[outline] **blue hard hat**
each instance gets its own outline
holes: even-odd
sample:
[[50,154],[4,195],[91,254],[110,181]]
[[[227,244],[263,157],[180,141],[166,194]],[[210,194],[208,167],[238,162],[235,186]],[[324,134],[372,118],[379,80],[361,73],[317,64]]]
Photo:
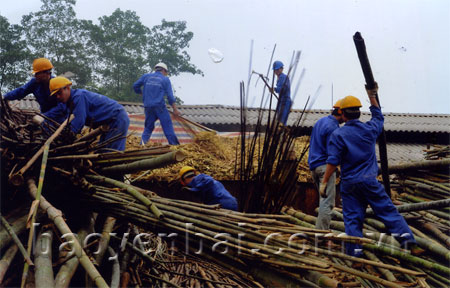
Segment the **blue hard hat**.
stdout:
[[283,63],[280,61],[275,61],[273,64],[273,70],[276,70],[281,68],[284,67]]

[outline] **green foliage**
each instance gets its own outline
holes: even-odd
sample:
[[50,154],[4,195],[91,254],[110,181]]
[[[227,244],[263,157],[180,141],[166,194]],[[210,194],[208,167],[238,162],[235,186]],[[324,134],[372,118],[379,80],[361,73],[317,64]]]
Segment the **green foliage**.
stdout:
[[[156,63],[163,61],[168,65],[170,75],[178,75],[184,72],[203,75],[202,71],[192,64],[187,49],[194,33],[187,31],[186,21],[167,21],[163,19],[161,24],[150,29],[141,23],[140,19],[134,11],[116,9],[110,16],[100,16],[98,26],[91,21],[77,19],[74,9],[77,0],[42,0],[42,5],[39,11],[31,13],[22,17],[21,25],[10,26],[5,17],[0,18],[1,32],[1,51],[0,68],[1,78],[0,83],[1,87],[16,87],[22,85],[27,75],[23,71],[30,71],[32,58],[43,57],[49,58],[55,67],[55,74],[60,75],[64,74],[73,81],[75,87],[88,89],[108,96],[119,101],[142,102],[141,96],[134,93],[132,85],[143,74],[149,72]],[[177,103],[182,103],[181,99],[176,97]]]
[[100,18],[100,24],[91,30],[91,38],[97,53],[97,58],[95,70],[100,76],[101,86],[104,87],[105,94],[114,99],[126,101],[141,101],[139,95],[135,97],[132,87],[133,84],[148,67],[143,56],[144,50],[147,40],[146,36],[149,29],[141,23],[139,18],[136,13],[128,10],[124,12],[117,8],[111,16],[104,16]]
[[90,80],[91,70],[90,64],[92,59],[87,51],[86,44],[89,36],[85,21],[81,21],[77,19],[74,11],[75,0],[41,0],[43,4],[40,11],[23,16],[21,23],[23,27],[28,46],[37,57],[45,57],[51,60],[57,74],[63,74],[67,72],[71,72],[75,75],[72,78],[78,85],[83,86]]
[[194,65],[189,63],[190,57],[186,50],[189,46],[189,42],[193,37],[193,32],[186,32],[186,21],[167,21],[162,18],[162,24],[153,27],[149,35],[148,56],[148,62],[154,65],[160,62],[164,62],[168,67],[170,75],[177,75],[183,72],[188,72],[194,74],[201,74],[203,77],[203,72]]
[[21,39],[22,31],[21,27],[17,25],[10,25],[9,21],[4,17],[0,15],[0,88],[3,94],[23,84],[30,75],[31,69],[30,58],[32,58],[24,40]]

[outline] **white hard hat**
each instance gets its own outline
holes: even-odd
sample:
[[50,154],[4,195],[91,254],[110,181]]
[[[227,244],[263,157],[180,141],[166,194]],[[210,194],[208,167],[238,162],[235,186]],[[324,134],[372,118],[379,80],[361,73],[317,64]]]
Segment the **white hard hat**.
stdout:
[[158,67],[165,69],[167,72],[168,70],[167,65],[165,63],[161,62],[157,64],[154,66],[154,70],[155,69]]

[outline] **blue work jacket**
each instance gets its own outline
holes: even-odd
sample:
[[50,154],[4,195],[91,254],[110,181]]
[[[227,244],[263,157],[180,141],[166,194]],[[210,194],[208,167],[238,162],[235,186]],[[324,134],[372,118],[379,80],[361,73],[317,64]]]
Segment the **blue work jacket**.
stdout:
[[347,121],[343,127],[334,131],[331,136],[328,145],[328,155],[327,163],[334,165],[341,165],[341,179],[347,183],[355,183],[362,182],[368,179],[376,178],[378,173],[378,168],[375,150],[376,140],[382,131],[384,120],[381,109],[371,105],[370,109],[372,116],[371,120],[365,123],[362,122],[358,119]]
[[196,175],[188,185],[193,192],[199,192],[202,199],[203,203],[210,205],[217,204],[221,204],[224,208],[233,210],[237,210],[237,202],[235,198],[226,190],[222,183],[216,180],[210,176],[205,174]]
[[103,95],[82,89],[71,89],[71,96],[67,103],[59,103],[57,109],[53,109],[43,115],[53,119],[59,116],[62,111],[64,113],[66,119],[72,112],[75,117],[71,124],[71,128],[74,133],[79,133],[84,125],[91,125],[95,126],[109,123],[109,121],[113,121],[117,116],[121,110],[124,110],[123,106],[117,102]]
[[[164,96],[167,95],[168,101],[171,106],[175,101],[173,94],[171,83],[169,78],[165,76],[160,72],[156,70],[156,72],[145,74],[137,81],[133,84],[133,88],[136,93],[143,95],[143,99],[144,107],[148,107],[165,106]],[[143,93],[141,88],[143,85]]]
[[4,100],[19,100],[32,93],[35,97],[37,102],[39,103],[41,112],[44,113],[57,105],[57,101],[55,97],[50,97],[49,83],[37,83],[36,78],[32,78],[29,82],[22,86],[13,90],[4,95]]
[[333,115],[329,115],[318,120],[314,126],[311,134],[309,152],[308,163],[311,171],[320,166],[326,165],[328,156],[327,151],[327,146],[331,135],[335,130],[339,128],[339,122]]
[[276,85],[275,92],[279,93],[279,102],[282,104],[290,103],[291,102],[290,93],[290,81],[286,74],[282,73],[278,78]]

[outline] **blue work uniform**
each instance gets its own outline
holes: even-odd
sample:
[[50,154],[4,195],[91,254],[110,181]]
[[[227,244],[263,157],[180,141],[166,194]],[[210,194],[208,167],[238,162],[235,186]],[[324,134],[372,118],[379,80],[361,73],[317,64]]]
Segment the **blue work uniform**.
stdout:
[[225,188],[222,183],[216,180],[210,176],[205,174],[200,174],[195,176],[188,185],[192,191],[199,193],[203,203],[210,205],[216,204],[220,204],[222,208],[237,211],[238,208],[237,201]]
[[50,97],[49,83],[41,83],[37,82],[36,78],[32,78],[29,82],[22,86],[13,90],[4,95],[4,100],[19,100],[32,93],[35,97],[40,106],[41,113],[45,113],[58,104],[56,98],[57,97]]
[[277,112],[279,121],[285,125],[286,125],[288,117],[292,103],[290,96],[290,82],[289,78],[286,74],[282,73],[281,73],[278,78],[275,89],[275,92],[279,93],[279,98],[277,108]]
[[108,144],[105,148],[121,151],[125,151],[126,138],[129,125],[129,118],[123,106],[106,96],[82,89],[71,89],[71,96],[67,103],[59,103],[57,109],[53,109],[43,115],[53,119],[55,113],[59,114],[62,109],[64,111],[66,118],[72,113],[75,117],[70,125],[71,129],[75,134],[80,133],[82,128],[86,125],[93,127],[96,127],[107,124],[109,128],[108,132],[102,135],[99,143],[102,143],[115,136],[120,135],[124,137]]
[[[145,127],[142,136],[142,143],[144,144],[148,142],[154,129],[156,120],[159,119],[165,135],[170,145],[178,145],[179,142],[175,134],[171,118],[165,103],[164,96],[166,96],[170,105],[174,105],[175,101],[173,94],[171,83],[169,78],[163,75],[160,71],[156,71],[156,72],[145,74],[137,81],[133,85],[134,91],[138,94],[142,94],[145,111]],[[143,91],[140,89],[143,85]]]
[[[331,136],[328,145],[328,156],[327,163],[334,165],[341,165],[341,194],[346,235],[363,237],[362,229],[367,205],[371,206],[375,214],[385,225],[387,229],[403,246],[408,243],[416,243],[413,235],[405,220],[400,214],[385,191],[383,185],[376,180],[378,168],[375,150],[376,140],[382,131],[384,118],[379,107],[371,106],[372,119],[365,124],[357,119],[347,121],[343,127],[334,131]],[[346,243],[346,253],[353,256],[362,256],[361,246],[353,243]]]
[[[335,116],[329,115],[318,120],[314,126],[311,134],[309,151],[308,162],[317,191],[319,191],[320,184],[323,180],[326,169],[326,162],[328,157],[327,150],[327,145],[332,132],[339,128],[339,123]],[[315,227],[317,229],[324,230],[328,230],[329,228],[332,216],[332,211],[335,205],[336,187],[336,174],[335,172],[330,176],[326,190],[326,197],[319,196],[319,209]]]

